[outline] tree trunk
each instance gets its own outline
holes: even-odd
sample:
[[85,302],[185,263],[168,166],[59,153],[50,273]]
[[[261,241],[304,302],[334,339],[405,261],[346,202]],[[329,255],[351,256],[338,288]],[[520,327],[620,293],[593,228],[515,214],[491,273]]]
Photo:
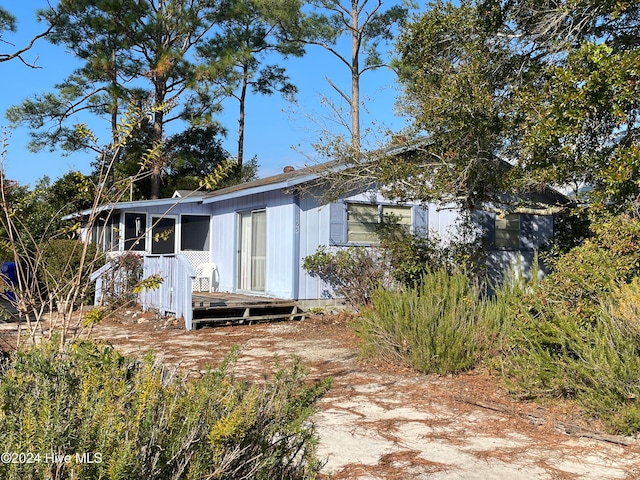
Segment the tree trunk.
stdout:
[[246,96],[248,81],[248,66],[245,64],[243,68],[243,77],[242,86],[239,98],[239,117],[238,121],[239,125],[238,130],[238,142],[237,163],[240,170],[243,164],[244,148],[245,120],[245,110]]
[[359,81],[359,54],[361,41],[359,37],[358,0],[351,0],[351,25],[352,29],[351,34],[352,38],[351,79],[351,94],[350,105],[352,136],[352,147],[356,152],[360,152],[360,136]]
[[[158,108],[154,113],[152,148],[154,152],[151,161],[151,186],[150,199],[158,199],[160,196],[162,169],[164,165],[164,156],[161,151],[161,145],[163,136],[164,114],[163,109]],[[160,88],[156,88],[155,106],[158,107],[164,102],[165,92]]]

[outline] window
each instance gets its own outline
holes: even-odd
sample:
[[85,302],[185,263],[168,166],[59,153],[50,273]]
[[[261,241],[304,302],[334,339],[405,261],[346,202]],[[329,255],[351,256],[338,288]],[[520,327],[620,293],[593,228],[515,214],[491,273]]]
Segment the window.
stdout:
[[141,213],[125,213],[125,238],[124,245],[125,251],[133,250],[134,251],[144,251],[146,248],[145,234],[146,230],[146,215]]
[[189,250],[194,251],[209,251],[209,237],[210,217],[208,216],[192,215],[181,215],[181,237],[180,250],[185,251]]
[[152,217],[152,244],[151,248],[152,254],[171,254],[175,253],[175,242],[176,238],[175,227],[175,218],[169,217]]
[[408,233],[410,233],[412,222],[411,211],[411,207],[400,206],[382,205],[382,219],[388,222],[393,221],[397,225]]
[[518,249],[520,245],[520,216],[516,214],[512,214],[501,217],[496,216],[495,223],[495,248],[514,249]]
[[393,218],[398,225],[405,227],[410,230],[412,222],[411,211],[411,207],[392,205],[379,205],[351,203],[347,205],[347,241],[350,243],[359,243],[370,244],[378,242],[377,228],[379,223],[384,219],[388,219]]
[[91,240],[103,251],[110,252],[118,249],[118,234],[120,218],[119,213],[114,213],[111,215],[109,214],[101,215],[97,218],[92,229]]

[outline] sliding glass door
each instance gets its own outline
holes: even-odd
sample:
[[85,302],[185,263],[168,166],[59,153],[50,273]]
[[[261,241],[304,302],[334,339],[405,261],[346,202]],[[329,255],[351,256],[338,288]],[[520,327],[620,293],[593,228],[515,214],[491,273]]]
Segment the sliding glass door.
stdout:
[[246,291],[259,292],[265,292],[266,237],[266,210],[258,210],[256,211],[239,213],[238,264],[238,289]]

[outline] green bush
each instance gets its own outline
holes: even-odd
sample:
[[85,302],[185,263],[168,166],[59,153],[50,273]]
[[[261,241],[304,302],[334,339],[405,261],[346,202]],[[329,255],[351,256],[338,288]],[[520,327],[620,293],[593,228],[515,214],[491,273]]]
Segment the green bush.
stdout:
[[370,303],[372,293],[377,286],[389,284],[386,261],[377,250],[365,247],[350,247],[329,251],[324,246],[320,246],[313,255],[305,257],[303,263],[303,268],[313,276],[318,277],[329,285],[337,295],[345,298],[354,308],[358,309]]
[[165,370],[150,353],[140,361],[122,356],[110,347],[87,341],[75,343],[61,352],[55,340],[18,353],[3,366],[0,379],[0,444],[5,452],[28,455],[34,463],[0,461],[0,477],[6,479],[201,479],[229,479],[314,478],[320,466],[315,454],[316,433],[309,419],[316,402],[328,388],[329,380],[308,384],[305,372],[298,359],[287,369],[279,367],[272,378],[260,384],[248,384],[234,379],[231,371],[236,355],[232,352],[218,369],[208,371],[196,379]]
[[[83,255],[84,244],[78,240],[60,239],[51,239],[41,244],[39,250],[42,260],[40,267],[39,279],[45,283],[48,293],[58,300],[65,300],[68,294],[79,285],[89,284],[89,277],[96,268],[96,261],[97,253],[95,244],[88,245],[86,255]],[[79,299],[83,302],[89,302],[92,292],[87,290],[85,298]],[[81,276],[79,283],[76,277],[80,271]]]
[[584,241],[581,245],[554,260],[551,265],[553,272],[543,280],[540,286],[539,295],[545,299],[543,307],[552,311],[560,310],[580,323],[593,323],[599,316],[601,302],[606,299],[617,284],[629,282],[640,273],[640,219],[624,215],[606,218],[592,225],[592,236]]
[[468,277],[462,273],[452,274],[443,269],[425,275],[417,287],[402,291],[376,290],[373,295],[371,307],[363,311],[362,318],[354,324],[357,333],[362,340],[362,352],[365,357],[377,357],[393,363],[405,364],[421,372],[442,374],[464,371],[477,365],[491,349],[502,329],[502,324],[508,312],[506,306],[495,299],[481,298],[480,289],[470,283]]
[[544,301],[543,297],[528,299],[519,310],[505,344],[504,355],[500,367],[512,392],[523,397],[550,397],[574,399],[584,406],[589,414],[602,419],[613,433],[632,434],[640,431],[640,339],[637,327],[625,319],[614,316],[615,309],[601,305],[597,315],[592,314],[590,323],[580,322],[565,311],[530,307],[536,302]]
[[[619,248],[628,241],[621,237],[615,240],[606,233],[612,247],[609,253],[599,246],[605,232],[600,232],[594,241],[572,250],[558,261],[561,268],[538,284],[505,286],[497,292],[503,303],[510,306],[510,320],[505,326],[500,347],[501,355],[494,357],[497,369],[503,376],[508,387],[517,397],[534,398],[558,398],[574,400],[584,407],[589,415],[602,419],[606,427],[613,433],[632,434],[640,431],[640,298],[640,282],[636,276],[627,281],[633,273],[633,266],[620,261],[620,257],[630,259],[633,251]],[[569,278],[557,278],[560,271],[569,276],[571,268],[576,269]],[[599,262],[602,268],[601,272],[595,271]]]

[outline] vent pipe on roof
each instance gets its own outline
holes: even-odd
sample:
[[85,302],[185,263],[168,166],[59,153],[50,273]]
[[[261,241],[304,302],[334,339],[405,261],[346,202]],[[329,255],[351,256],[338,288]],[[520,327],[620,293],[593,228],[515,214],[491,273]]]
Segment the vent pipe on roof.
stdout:
[[285,166],[283,169],[283,173],[287,173],[292,172],[296,169],[292,166]]

